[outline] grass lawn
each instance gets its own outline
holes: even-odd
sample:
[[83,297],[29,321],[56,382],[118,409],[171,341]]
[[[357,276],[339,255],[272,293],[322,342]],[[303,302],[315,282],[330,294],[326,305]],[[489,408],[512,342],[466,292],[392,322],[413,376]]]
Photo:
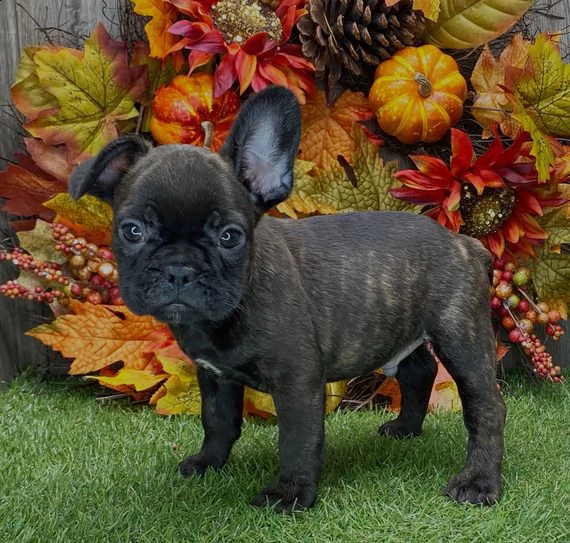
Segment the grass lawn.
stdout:
[[42,382],[29,373],[0,395],[0,543],[197,542],[359,542],[564,542],[570,541],[570,394],[566,386],[534,385],[520,375],[511,375],[504,394],[509,408],[503,498],[495,507],[456,505],[441,494],[446,481],[460,469],[464,459],[466,435],[460,413],[430,414],[421,438],[396,442],[376,435],[379,424],[393,415],[382,412],[337,412],[327,417],[327,459],[317,505],[306,513],[286,516],[248,506],[249,499],[276,473],[277,426],[248,420],[224,472],[207,474],[204,479],[184,479],[177,474],[177,462],[200,446],[202,431],[198,417],[160,417],[149,406],[133,407],[118,401],[98,404],[91,388],[83,389],[68,385],[70,381]]

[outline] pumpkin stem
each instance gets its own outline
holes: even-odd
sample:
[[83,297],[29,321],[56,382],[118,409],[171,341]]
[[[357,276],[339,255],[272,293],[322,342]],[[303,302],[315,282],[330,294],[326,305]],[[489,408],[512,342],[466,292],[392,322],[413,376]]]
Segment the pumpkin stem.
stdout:
[[204,121],[200,123],[204,134],[204,141],[203,146],[211,150],[212,150],[212,146],[214,135],[214,129],[212,121]]
[[418,72],[415,74],[414,79],[418,84],[418,91],[421,97],[427,98],[431,94],[432,90],[432,86],[430,82],[424,74]]

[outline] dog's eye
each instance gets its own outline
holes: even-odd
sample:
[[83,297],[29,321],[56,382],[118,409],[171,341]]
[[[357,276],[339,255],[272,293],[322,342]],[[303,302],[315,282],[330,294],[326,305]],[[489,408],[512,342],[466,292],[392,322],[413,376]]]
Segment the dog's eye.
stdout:
[[144,235],[142,229],[138,224],[134,223],[127,223],[121,226],[121,231],[122,235],[126,241],[133,243],[140,242],[144,240]]
[[242,232],[235,228],[226,228],[221,234],[219,238],[219,245],[225,248],[233,248],[237,246],[241,242],[242,238]]

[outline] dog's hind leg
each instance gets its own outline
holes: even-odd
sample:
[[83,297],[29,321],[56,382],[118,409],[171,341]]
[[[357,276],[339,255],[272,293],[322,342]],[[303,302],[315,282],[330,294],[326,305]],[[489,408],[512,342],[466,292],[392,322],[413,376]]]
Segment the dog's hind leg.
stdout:
[[501,467],[504,449],[504,426],[506,415],[506,407],[497,387],[495,348],[491,325],[490,321],[479,326],[477,334],[470,339],[463,326],[456,328],[454,333],[440,334],[434,344],[434,348],[446,368],[456,383],[462,403],[464,422],[468,432],[467,453],[465,465],[459,474],[449,482],[446,488],[446,494],[456,501],[480,504],[493,504],[499,499],[501,490]]
[[430,395],[437,371],[437,364],[425,346],[421,345],[399,364],[396,376],[400,387],[401,399],[401,409],[397,418],[382,425],[379,429],[380,433],[389,437],[401,438],[419,435],[427,412]]

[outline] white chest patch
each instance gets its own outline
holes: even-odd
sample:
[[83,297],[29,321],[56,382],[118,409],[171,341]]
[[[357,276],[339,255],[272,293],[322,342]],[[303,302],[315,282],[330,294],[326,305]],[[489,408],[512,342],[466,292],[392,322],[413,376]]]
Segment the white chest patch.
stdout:
[[198,366],[215,374],[216,375],[220,376],[222,375],[222,371],[208,361],[204,359],[199,359],[199,358],[195,360],[195,362]]

